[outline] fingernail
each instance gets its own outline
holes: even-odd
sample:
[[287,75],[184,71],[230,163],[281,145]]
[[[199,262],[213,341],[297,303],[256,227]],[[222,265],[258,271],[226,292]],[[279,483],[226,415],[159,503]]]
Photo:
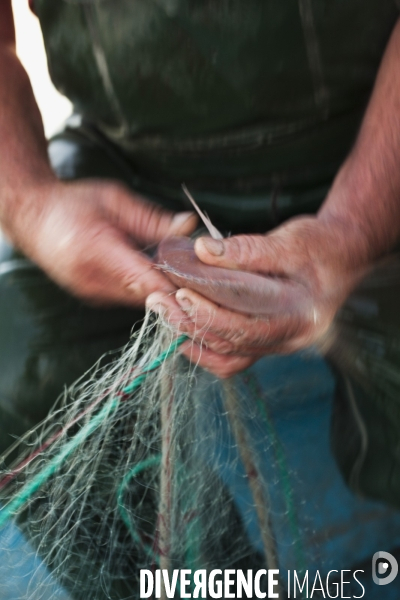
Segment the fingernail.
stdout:
[[172,220],[170,228],[170,232],[178,231],[191,219],[195,216],[193,212],[187,211],[183,212],[181,212],[176,214]]
[[224,254],[224,244],[221,240],[217,240],[207,237],[203,238],[201,238],[201,242],[209,253],[216,256],[220,256]]
[[190,311],[190,310],[192,307],[192,303],[186,296],[182,296],[182,297],[177,294],[176,297],[176,299],[181,308],[185,311]]
[[163,305],[158,303],[158,304],[151,305],[147,304],[147,308],[153,312],[161,316],[162,317],[166,314],[167,310],[167,307]]

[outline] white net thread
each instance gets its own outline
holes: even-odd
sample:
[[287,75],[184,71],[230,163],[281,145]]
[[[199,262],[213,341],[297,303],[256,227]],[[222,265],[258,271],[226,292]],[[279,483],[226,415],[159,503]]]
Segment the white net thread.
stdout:
[[[33,552],[48,569],[38,585],[33,571],[29,576],[32,581],[21,600],[37,600],[55,596],[54,581],[74,599],[137,598],[139,568],[190,569],[234,568],[240,563],[267,567],[264,558],[252,548],[236,508],[216,468],[221,461],[228,462],[233,470],[241,457],[247,469],[256,469],[257,458],[252,458],[251,440],[247,439],[241,411],[249,412],[245,399],[229,384],[225,384],[174,352],[157,368],[148,373],[134,393],[127,393],[126,388],[176,342],[177,333],[148,314],[140,330],[119,357],[105,367],[99,364],[66,392],[43,423],[25,436],[8,451],[19,456],[0,477],[2,528],[12,521],[29,543],[28,552]],[[269,522],[266,481],[255,478],[252,486],[268,560],[277,561]],[[208,448],[218,446],[223,426],[221,415],[227,412],[236,450],[224,447],[223,456],[208,456]],[[213,415],[211,396],[223,398],[225,393],[226,407]],[[17,574],[19,561],[22,569],[26,557],[18,553],[11,559]],[[5,455],[1,464],[8,463]]]

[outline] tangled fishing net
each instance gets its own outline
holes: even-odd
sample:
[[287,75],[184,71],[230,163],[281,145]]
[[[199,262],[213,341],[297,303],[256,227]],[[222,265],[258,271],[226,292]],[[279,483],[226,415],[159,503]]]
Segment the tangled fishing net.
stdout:
[[[266,551],[273,566],[276,561],[269,531],[267,489],[256,475],[257,469],[243,423],[243,410],[249,420],[251,409],[233,386],[219,382],[209,374],[189,363],[176,350],[184,340],[167,326],[158,324],[148,314],[139,332],[118,358],[106,366],[98,365],[67,392],[40,427],[27,433],[3,458],[3,466],[9,455],[18,455],[17,461],[4,472],[0,480],[1,495],[0,528],[16,518],[19,531],[29,543],[24,548],[42,559],[50,571],[29,574],[32,582],[24,599],[55,598],[64,590],[74,598],[138,598],[139,568],[172,568],[205,569],[231,567],[254,553],[221,477],[216,474],[216,466],[242,460],[247,473],[252,471],[252,488],[258,511]],[[217,453],[218,439],[226,425],[221,416],[227,412],[234,442]],[[23,552],[13,558],[14,566],[27,560]],[[214,402],[223,404],[224,408],[218,413]]]
[[[17,600],[116,600],[139,598],[139,569],[192,570],[277,568],[276,523],[287,523],[295,567],[301,571],[307,567],[287,464],[267,408],[281,392],[269,389],[267,398],[250,372],[224,383],[186,360],[177,351],[186,338],[148,313],[141,327],[125,349],[104,365],[102,361],[64,394],[44,422],[13,445],[1,459],[0,492],[0,528],[2,549],[25,585]],[[395,365],[400,331],[393,327],[392,312],[383,304],[393,332],[388,338],[388,323],[380,319],[373,333],[369,319],[382,305],[382,282],[374,278],[367,292],[353,296],[335,323],[331,351],[338,361],[360,380],[382,386],[382,369],[389,373],[384,380],[391,390],[392,404],[397,407],[398,371]],[[278,479],[283,493],[271,510],[270,495]],[[246,488],[240,505],[231,492],[233,476],[236,488]],[[393,288],[393,281],[399,282],[397,261],[393,277],[383,274],[384,282]],[[0,582],[6,598],[8,586],[15,586],[11,572],[9,580]],[[274,469],[268,473],[266,464],[273,457]],[[173,597],[180,598],[179,584]]]

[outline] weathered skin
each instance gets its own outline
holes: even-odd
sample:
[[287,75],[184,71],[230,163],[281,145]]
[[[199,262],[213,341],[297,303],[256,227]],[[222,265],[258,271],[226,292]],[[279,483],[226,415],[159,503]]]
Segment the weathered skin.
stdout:
[[277,277],[268,277],[248,272],[211,266],[200,261],[194,250],[194,241],[187,237],[179,236],[173,236],[162,241],[158,247],[157,262],[157,267],[163,271],[170,281],[180,288],[185,287],[201,293],[204,297],[228,309],[254,315],[266,316],[280,314],[290,314],[302,312],[312,307],[311,299],[307,290],[300,284]]

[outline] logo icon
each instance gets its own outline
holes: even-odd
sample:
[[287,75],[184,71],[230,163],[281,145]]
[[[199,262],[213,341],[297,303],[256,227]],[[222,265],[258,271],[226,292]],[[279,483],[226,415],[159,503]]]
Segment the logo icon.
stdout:
[[394,556],[389,553],[380,550],[379,552],[375,553],[372,560],[372,575],[374,583],[378,585],[387,585],[393,582],[398,574],[398,563]]

